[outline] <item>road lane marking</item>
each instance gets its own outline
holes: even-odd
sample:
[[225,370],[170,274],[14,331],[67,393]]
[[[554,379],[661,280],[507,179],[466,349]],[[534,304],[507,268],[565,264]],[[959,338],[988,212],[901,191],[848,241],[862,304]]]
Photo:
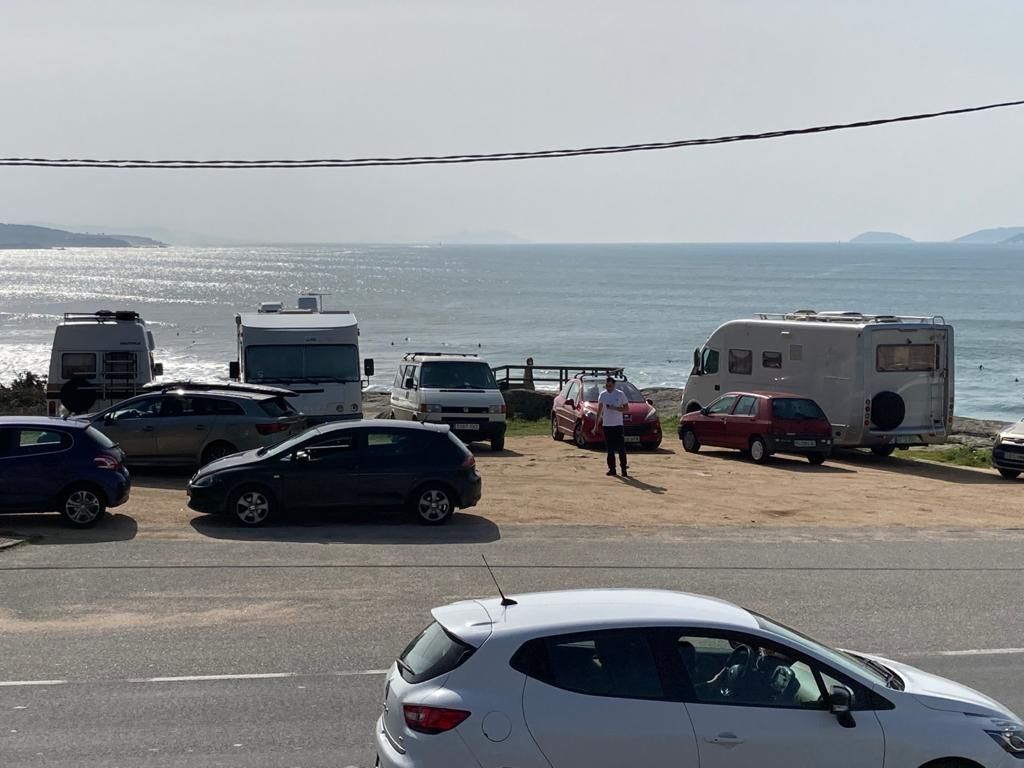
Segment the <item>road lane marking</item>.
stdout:
[[934,655],[943,656],[972,656],[995,655],[1007,655],[1024,654],[1024,647],[1016,648],[997,648],[956,650],[948,651],[939,651]]
[[261,679],[296,677],[298,673],[290,672],[278,672],[276,673],[253,673],[231,674],[194,675],[163,677],[141,678],[128,680],[127,682],[140,683],[192,682],[232,680]]
[[92,680],[34,680],[0,681],[0,687],[43,686],[70,684],[129,684],[226,681],[295,678],[329,677],[381,676],[387,673],[387,669],[370,669],[365,670],[331,671],[324,673],[279,672],[193,675],[138,678]]
[[31,681],[0,681],[0,687],[33,686],[44,686],[59,685],[68,683],[68,680],[35,680]]

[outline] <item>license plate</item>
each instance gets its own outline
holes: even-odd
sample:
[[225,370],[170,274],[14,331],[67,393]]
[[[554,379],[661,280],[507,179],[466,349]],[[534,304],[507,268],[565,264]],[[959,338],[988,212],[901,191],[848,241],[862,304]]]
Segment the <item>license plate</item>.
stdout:
[[480,425],[476,423],[456,423],[453,427],[457,430],[479,430]]
[[816,447],[817,444],[816,441],[810,440],[794,440],[794,447],[805,448],[811,448]]
[[640,443],[642,439],[638,436],[625,436],[625,442],[630,443]]
[[896,436],[896,444],[915,444],[919,442],[918,438],[916,436],[909,435],[905,436]]

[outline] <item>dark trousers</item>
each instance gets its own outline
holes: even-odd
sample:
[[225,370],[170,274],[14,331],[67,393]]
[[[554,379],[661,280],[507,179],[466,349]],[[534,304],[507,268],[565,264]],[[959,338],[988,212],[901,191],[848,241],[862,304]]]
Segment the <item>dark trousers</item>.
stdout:
[[618,454],[621,467],[624,471],[627,467],[626,449],[624,435],[624,427],[620,426],[604,426],[603,428],[607,451],[607,461],[609,470],[615,471],[615,455]]

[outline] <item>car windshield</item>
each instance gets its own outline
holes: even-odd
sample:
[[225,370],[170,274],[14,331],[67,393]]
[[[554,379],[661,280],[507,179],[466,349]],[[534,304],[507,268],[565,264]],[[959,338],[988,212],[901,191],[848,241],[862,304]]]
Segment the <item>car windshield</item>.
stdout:
[[[626,395],[629,402],[634,403],[642,403],[646,401],[644,396],[637,387],[630,382],[625,380],[617,380],[615,386]],[[584,402],[597,402],[601,391],[604,391],[606,381],[602,380],[589,380],[584,382]]]
[[442,361],[423,363],[420,381],[421,388],[446,389],[498,389],[497,382],[491,369],[485,362]]
[[308,430],[283,442],[273,446],[266,446],[262,447],[257,450],[257,455],[262,456],[266,455],[275,456],[289,453],[299,445],[307,440],[314,434],[314,430]]
[[798,646],[811,651],[841,672],[856,676],[867,677],[873,681],[889,687],[890,680],[877,669],[854,655],[829,647],[798,631],[751,611],[760,628],[781,637]]
[[355,345],[334,344],[330,345],[297,345],[268,345],[248,347],[245,352],[246,379],[251,382],[331,381],[342,382],[360,382],[359,358],[358,349]]
[[824,420],[826,416],[819,406],[812,399],[798,398],[775,398],[772,402],[772,410],[774,417],[786,420]]

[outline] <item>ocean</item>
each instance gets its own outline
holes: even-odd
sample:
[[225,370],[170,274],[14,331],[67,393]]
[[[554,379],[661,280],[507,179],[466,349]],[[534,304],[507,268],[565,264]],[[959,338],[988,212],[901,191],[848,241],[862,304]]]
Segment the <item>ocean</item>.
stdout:
[[271,299],[293,304],[302,291],[326,292],[325,308],[352,310],[360,321],[362,356],[376,358],[375,388],[388,387],[403,352],[440,350],[481,353],[492,365],[521,364],[531,355],[538,364],[621,365],[638,386],[683,386],[694,350],[720,322],[764,312],[837,309],[886,314],[941,315],[956,328],[957,413],[964,416],[1009,420],[1024,417],[1024,247],[951,244],[619,244],[482,246],[328,245],[139,249],[0,250],[0,381],[22,370],[46,372],[54,327],[65,310],[137,309],[152,328],[166,376],[174,378],[225,377],[234,352],[234,314]]

